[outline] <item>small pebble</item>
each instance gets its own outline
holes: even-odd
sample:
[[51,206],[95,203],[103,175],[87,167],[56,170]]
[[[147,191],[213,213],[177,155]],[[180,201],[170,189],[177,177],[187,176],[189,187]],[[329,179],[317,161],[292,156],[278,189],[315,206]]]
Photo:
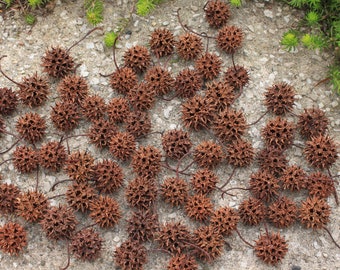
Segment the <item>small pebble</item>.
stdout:
[[273,12],[270,10],[266,9],[265,11],[264,9],[264,15],[269,18],[273,18]]

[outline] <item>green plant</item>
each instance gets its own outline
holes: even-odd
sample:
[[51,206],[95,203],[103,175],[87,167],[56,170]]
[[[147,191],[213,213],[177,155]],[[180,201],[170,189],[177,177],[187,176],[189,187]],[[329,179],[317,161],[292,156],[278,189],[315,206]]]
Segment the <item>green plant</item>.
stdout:
[[30,14],[26,14],[25,17],[25,22],[29,25],[33,25],[36,21],[36,17],[32,14],[28,13]]
[[46,3],[48,1],[44,0],[28,0],[28,5],[32,8],[34,9],[37,8],[37,7],[42,5]]
[[137,1],[136,6],[137,14],[141,16],[145,16],[149,14],[155,7],[155,6],[163,1],[164,0],[138,0],[138,3]]
[[338,95],[340,95],[340,65],[338,64],[339,65],[334,65],[329,68],[329,73],[331,82]]
[[296,32],[292,30],[287,31],[289,32],[284,33],[283,37],[280,44],[284,46],[286,50],[290,51],[296,48],[298,44],[298,38]]
[[110,48],[110,47],[114,46],[116,40],[118,36],[118,34],[116,32],[112,31],[107,33],[106,33],[104,37],[104,42],[105,46]]
[[85,0],[84,5],[85,10],[87,19],[90,24],[94,25],[94,26],[103,21],[103,13],[104,9],[103,2],[100,0]]
[[240,0],[230,0],[230,4],[235,7],[240,7],[242,5],[242,1]]
[[5,4],[6,4],[6,8],[7,8],[12,4],[12,0],[4,0]]

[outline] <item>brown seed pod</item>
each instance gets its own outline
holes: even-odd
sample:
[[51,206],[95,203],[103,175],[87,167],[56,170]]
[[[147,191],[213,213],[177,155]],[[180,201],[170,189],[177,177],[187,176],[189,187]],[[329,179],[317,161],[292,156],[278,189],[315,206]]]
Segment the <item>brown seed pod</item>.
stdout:
[[301,135],[307,139],[311,139],[312,137],[316,137],[320,135],[324,135],[328,129],[329,119],[326,117],[325,112],[320,109],[316,108],[311,108],[307,109],[304,109],[304,112],[299,115],[297,126]]
[[177,160],[178,160],[188,153],[192,145],[192,143],[189,136],[189,133],[185,131],[177,129],[173,129],[175,130],[169,130],[165,132],[162,136],[162,146],[165,153],[167,157]]
[[277,233],[273,232],[269,234],[268,232],[265,234],[261,234],[258,239],[255,243],[255,248],[254,246],[256,256],[258,257],[266,263],[272,265],[277,265],[283,259],[286,254],[288,250],[288,245],[284,237],[281,236],[279,232]]
[[89,215],[100,228],[111,228],[117,224],[120,219],[122,215],[118,202],[114,199],[110,197],[100,195],[100,196],[90,202],[90,215]]
[[247,69],[245,67],[237,65],[231,67],[229,67],[225,73],[224,76],[225,81],[233,87],[235,88],[233,89],[238,89],[240,90],[247,85],[250,79],[249,76]]
[[146,73],[144,78],[148,88],[149,88],[157,95],[163,95],[167,94],[174,88],[175,80],[172,76],[170,72],[164,68],[158,65],[148,69]]
[[71,241],[70,244],[70,250],[75,256],[75,257],[84,261],[93,261],[97,259],[100,255],[100,252],[102,248],[103,239],[100,236],[93,228],[86,228],[88,229],[83,229],[79,231],[73,236]]
[[284,170],[287,168],[288,164],[288,160],[286,159],[286,155],[280,150],[273,148],[263,148],[257,155],[257,159],[262,170],[268,171],[272,173],[275,177],[280,177]]
[[100,192],[107,193],[111,193],[115,191],[122,186],[123,182],[123,172],[121,167],[115,162],[111,160],[107,159],[104,160],[96,164],[94,171],[95,186]]
[[143,81],[139,83],[133,88],[128,92],[127,97],[132,108],[135,110],[143,111],[151,109],[155,101],[155,98],[156,94],[153,88],[149,87],[147,83]]
[[284,150],[288,148],[293,142],[294,137],[295,125],[291,122],[288,121],[278,116],[267,122],[265,127],[261,130],[261,134],[264,140],[266,147],[268,148],[272,147],[280,150]]
[[133,170],[138,176],[148,178],[155,178],[160,171],[161,167],[161,157],[162,157],[161,153],[156,147],[152,146],[140,146],[138,150],[136,151],[132,157],[131,165],[132,165]]
[[37,169],[38,165],[38,156],[37,152],[33,148],[26,146],[18,146],[13,153],[13,162],[14,166],[19,172],[24,173],[30,173]]
[[161,189],[160,191],[161,195],[165,202],[172,204],[174,206],[184,205],[187,199],[188,195],[189,188],[187,182],[184,180],[180,178],[174,177],[170,177],[172,178],[166,178],[162,184],[161,185]]
[[232,165],[236,167],[242,167],[250,165],[254,159],[255,153],[251,143],[246,141],[242,139],[236,139],[229,144],[227,145],[226,150],[226,155],[225,155],[227,163]]
[[42,228],[45,233],[47,238],[53,240],[67,239],[71,239],[72,236],[75,230],[76,226],[78,222],[75,216],[73,209],[65,205],[59,205],[58,207],[54,206],[48,208],[43,217],[40,221]]
[[52,121],[55,127],[60,130],[64,132],[68,132],[72,130],[78,125],[80,118],[80,116],[78,108],[76,104],[70,101],[65,101],[61,102],[57,102],[52,108],[50,115]]
[[144,242],[149,241],[153,239],[155,234],[158,229],[159,224],[158,223],[158,215],[149,210],[138,210],[132,213],[132,214],[127,221],[128,225],[127,226],[127,231],[129,235],[130,239],[135,240],[133,241]]
[[282,184],[283,189],[287,189],[291,191],[298,191],[307,187],[308,181],[306,172],[301,168],[299,166],[293,165],[292,166],[286,167],[286,168],[283,172],[279,180],[283,183]]
[[66,192],[66,200],[69,206],[73,208],[76,211],[85,212],[89,210],[91,201],[95,200],[97,199],[97,195],[94,189],[86,183],[81,183],[73,182],[68,188]]
[[234,54],[241,46],[244,36],[242,29],[236,26],[231,25],[227,25],[220,29],[216,38],[216,40],[218,47],[228,54]]
[[217,28],[224,26],[227,22],[230,16],[230,7],[226,3],[219,0],[216,0],[212,1],[208,1],[204,9],[206,19],[210,27]]
[[11,222],[9,222],[0,227],[0,250],[3,252],[11,254],[9,255],[13,255],[17,256],[27,245],[27,233],[24,227],[17,223]]
[[205,97],[211,105],[212,109],[212,114],[218,114],[219,112],[232,105],[236,99],[234,91],[234,87],[233,87],[225,81],[213,81],[211,82],[206,84],[207,89],[206,90],[206,95]]
[[208,169],[203,169],[199,170],[191,177],[190,182],[193,189],[196,193],[205,194],[205,195],[210,193],[215,189],[216,185],[219,181],[219,180],[216,174],[212,171]]
[[298,209],[295,203],[291,200],[284,196],[280,196],[279,198],[268,207],[268,217],[271,222],[278,228],[284,228],[288,227],[294,223],[297,217],[297,211]]
[[153,179],[146,178],[140,177],[138,177],[129,182],[129,183],[126,189],[125,190],[125,196],[128,203],[131,207],[135,207],[139,209],[145,209],[143,210],[149,209],[154,203],[156,199],[157,195],[157,188],[155,184]]
[[107,106],[107,111],[108,117],[111,123],[120,123],[125,122],[130,110],[129,106],[129,102],[128,99],[121,97],[115,97],[117,98],[112,98]]
[[196,92],[200,90],[202,88],[203,84],[202,76],[199,74],[197,70],[192,70],[188,68],[184,68],[186,69],[181,70],[177,76],[176,77],[174,85],[174,88],[176,92],[176,95],[182,98],[190,98],[194,96]]
[[45,134],[46,128],[46,124],[45,120],[38,114],[36,113],[26,113],[17,120],[16,125],[16,129],[17,131],[22,137],[24,139],[28,142],[33,144],[38,142],[41,141]]
[[74,103],[80,104],[88,94],[89,88],[85,78],[81,77],[77,75],[68,75],[67,77],[66,75],[58,85],[57,90],[61,99],[66,101],[70,101]]
[[167,224],[161,225],[155,236],[155,240],[156,240],[160,248],[168,251],[175,254],[180,254],[184,252],[188,247],[192,237],[188,228],[184,225],[179,222],[168,222]]
[[129,133],[127,132],[117,132],[111,139],[109,145],[110,153],[116,158],[124,161],[130,158],[133,153],[135,152],[136,144],[135,137]]
[[196,58],[200,55],[203,50],[203,44],[201,38],[191,33],[186,33],[181,35],[178,37],[178,41],[175,44],[176,50],[178,54],[182,59],[187,60],[192,60]]
[[59,142],[55,141],[51,141],[41,146],[40,150],[38,152],[38,159],[39,165],[48,170],[54,172],[58,172],[63,166],[66,160],[67,156],[66,150],[64,146]]
[[5,215],[13,213],[16,211],[16,201],[19,196],[20,192],[19,188],[13,184],[1,183],[0,186],[0,212]]
[[131,111],[127,116],[125,120],[126,124],[126,131],[133,135],[136,139],[140,137],[145,136],[150,132],[151,128],[151,120],[148,112],[138,111]]
[[250,189],[253,195],[257,198],[265,202],[269,202],[277,196],[278,196],[280,187],[279,184],[279,180],[275,177],[269,172],[261,170],[252,174],[251,174],[249,183],[250,185]]
[[308,183],[306,186],[309,192],[310,197],[311,196],[325,199],[335,192],[336,192],[334,180],[332,178],[325,174],[321,172],[313,172],[315,173],[311,173],[308,177]]
[[68,156],[68,157],[65,163],[65,170],[69,177],[73,180],[80,183],[81,182],[83,183],[89,181],[93,178],[95,165],[94,164],[94,159],[91,153],[83,151],[78,150],[73,152]]
[[43,217],[49,206],[49,203],[44,193],[43,193],[36,191],[28,191],[20,194],[16,199],[15,203],[16,213],[21,217],[27,221],[32,222],[36,222],[40,221]]
[[195,148],[194,153],[194,160],[198,165],[200,167],[211,169],[216,167],[224,158],[225,157],[221,146],[211,141],[203,141]]
[[196,195],[189,196],[186,203],[185,208],[188,217],[198,221],[204,221],[209,219],[213,211],[213,205],[210,199],[204,195],[202,194],[194,194]]
[[198,265],[194,257],[191,256],[186,254],[179,254],[172,256],[167,266],[167,270],[196,270],[198,269]]
[[101,149],[105,148],[109,146],[109,138],[111,138],[117,131],[117,129],[113,124],[106,120],[102,118],[103,119],[93,120],[88,132],[88,139],[89,137],[91,143],[93,143],[96,147]]
[[124,66],[131,68],[138,74],[142,73],[150,66],[151,62],[151,57],[149,52],[147,48],[143,46],[137,45],[132,47],[125,52],[123,57],[124,59]]
[[250,197],[241,202],[238,211],[241,219],[244,224],[252,226],[257,225],[263,221],[266,216],[266,207],[262,201],[258,199],[253,197]]
[[129,67],[124,67],[122,68],[117,70],[111,74],[110,79],[110,84],[113,90],[115,90],[119,93],[125,95],[132,89],[137,85],[138,81],[137,75],[133,69]]
[[220,234],[224,236],[226,236],[230,235],[233,231],[237,229],[237,225],[240,219],[240,215],[233,209],[229,207],[225,206],[226,207],[221,207],[215,211],[214,211],[210,221],[211,226],[212,226],[217,229]]
[[202,56],[195,61],[195,68],[200,76],[201,77],[205,80],[211,80],[218,77],[220,73],[222,65],[222,61],[220,57],[218,57],[215,53],[205,52]]
[[16,93],[10,88],[4,87],[0,87],[0,114],[4,116],[12,114],[16,108],[18,103],[18,97]]
[[82,115],[86,117],[89,121],[97,120],[103,118],[106,113],[107,109],[104,98],[98,95],[94,94],[95,95],[86,95],[82,101],[81,100]]
[[45,52],[45,54],[42,58],[42,61],[41,66],[43,67],[43,71],[47,73],[50,76],[56,78],[62,78],[71,73],[75,68],[75,64],[73,59],[74,58],[70,56],[69,51],[57,46],[58,47],[53,47]]
[[295,91],[294,87],[284,82],[280,82],[272,85],[271,87],[267,88],[265,94],[264,92],[265,98],[264,103],[268,110],[269,111],[277,115],[284,115],[287,113],[292,111],[294,103],[295,97]]
[[158,58],[170,55],[174,52],[175,41],[173,33],[170,30],[162,28],[157,28],[151,33],[151,37],[149,43],[151,51],[154,55]]
[[306,142],[303,152],[308,162],[314,167],[321,169],[329,169],[336,161],[338,157],[337,148],[335,141],[328,135],[320,135],[312,138]]
[[116,249],[114,253],[115,264],[123,270],[143,270],[143,266],[147,261],[147,251],[145,247],[141,244],[136,241],[129,239],[128,240],[124,242],[118,247]]
[[320,229],[324,228],[327,223],[329,222],[329,218],[331,213],[331,209],[328,203],[323,199],[313,196],[314,197],[309,197],[304,201],[301,204],[299,217],[302,224],[308,228],[316,229]]

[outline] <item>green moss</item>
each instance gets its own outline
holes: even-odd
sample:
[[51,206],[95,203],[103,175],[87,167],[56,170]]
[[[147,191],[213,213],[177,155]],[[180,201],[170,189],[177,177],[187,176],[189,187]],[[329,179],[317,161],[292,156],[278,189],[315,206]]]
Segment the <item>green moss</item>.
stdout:
[[111,32],[106,33],[104,37],[104,42],[105,46],[109,48],[114,46],[116,40],[118,36],[115,32],[111,31]]

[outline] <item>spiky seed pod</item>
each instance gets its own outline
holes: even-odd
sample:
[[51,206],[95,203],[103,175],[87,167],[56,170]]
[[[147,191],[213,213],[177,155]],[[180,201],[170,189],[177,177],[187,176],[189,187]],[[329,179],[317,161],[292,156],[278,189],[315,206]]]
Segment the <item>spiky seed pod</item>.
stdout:
[[128,203],[131,207],[135,207],[139,209],[148,209],[152,206],[156,199],[157,195],[157,188],[154,182],[154,180],[146,178],[140,177],[138,177],[129,182],[129,183],[126,189],[125,190],[125,196]]
[[43,71],[47,73],[50,76],[56,78],[62,78],[71,73],[75,68],[75,64],[73,59],[70,55],[68,51],[58,46],[57,47],[53,47],[45,52],[45,54],[42,58],[42,62],[41,65],[43,67]]
[[89,210],[91,201],[97,199],[97,195],[94,189],[89,184],[85,183],[81,183],[73,182],[68,188],[66,192],[66,200],[69,206],[73,208],[76,211],[85,212]]
[[199,75],[205,80],[211,80],[217,77],[220,73],[222,65],[222,61],[220,57],[219,57],[214,53],[206,52],[199,58],[195,61],[195,70],[197,70]]
[[165,202],[172,204],[174,206],[184,205],[186,201],[188,196],[189,188],[187,182],[180,178],[173,177],[169,178],[166,178],[162,184],[161,185],[161,189],[160,191],[161,195]]
[[19,188],[13,184],[1,183],[0,186],[0,212],[5,215],[10,214],[15,212],[16,208],[16,201],[19,196],[20,192]]
[[130,158],[133,153],[135,152],[136,144],[135,137],[131,134],[127,132],[117,132],[111,139],[109,145],[109,149],[111,154],[116,158],[124,161]]
[[138,150],[136,151],[132,157],[132,161],[131,164],[134,172],[139,176],[149,178],[155,178],[160,171],[161,167],[161,157],[162,157],[161,153],[156,147],[152,146],[140,146]]
[[304,112],[299,115],[297,126],[301,135],[302,136],[307,139],[321,135],[324,135],[328,129],[329,119],[326,117],[325,112],[320,109],[316,108],[311,108],[307,109],[304,109]]
[[23,79],[19,86],[19,93],[18,91],[19,98],[22,102],[24,104],[30,107],[34,107],[42,105],[47,99],[47,98],[49,91],[49,87],[48,83],[46,79],[42,77],[37,75],[37,73],[36,73],[32,76],[23,78]]
[[231,25],[227,25],[220,29],[216,38],[216,40],[218,47],[228,54],[234,54],[241,46],[244,36],[242,29],[236,26]]
[[78,182],[84,182],[82,183],[89,181],[93,178],[95,165],[94,164],[94,159],[90,152],[84,151],[78,151],[80,150],[72,152],[68,157],[65,163],[65,170],[69,177],[75,181]]
[[287,167],[283,172],[279,180],[283,183],[282,184],[283,189],[287,189],[291,191],[298,191],[302,189],[307,187],[307,174],[301,167],[294,165]]
[[11,222],[9,222],[0,227],[0,250],[3,252],[11,254],[9,255],[13,255],[17,256],[27,245],[27,233],[24,227],[17,223]]
[[102,118],[97,120],[93,120],[92,124],[89,129],[88,133],[88,137],[91,143],[93,143],[97,148],[101,148],[102,149],[109,146],[109,138],[110,138],[117,132],[117,128],[108,121]]
[[126,124],[126,131],[133,135],[136,139],[140,137],[145,136],[150,132],[151,128],[151,120],[148,112],[138,111],[131,111],[127,116],[125,120]]
[[210,27],[219,28],[225,25],[227,22],[230,16],[230,7],[226,3],[219,0],[216,0],[212,1],[208,1],[207,5],[206,5],[204,10],[206,19]]
[[128,115],[130,110],[129,106],[129,102],[128,99],[121,97],[115,97],[117,98],[112,98],[107,106],[107,112],[110,122],[115,123],[121,123],[125,121]]
[[12,114],[13,112],[16,108],[19,100],[17,94],[10,88],[4,87],[0,87],[0,114],[5,116],[8,115]]
[[113,90],[115,90],[119,93],[125,95],[132,89],[137,85],[138,81],[137,75],[133,69],[129,67],[124,67],[120,69],[115,71],[110,77],[110,84]]
[[211,82],[206,84],[207,89],[206,90],[206,94],[205,98],[209,101],[208,102],[212,104],[212,113],[214,114],[218,114],[219,112],[232,105],[236,99],[233,87],[225,81],[213,81]]
[[89,215],[99,227],[104,228],[111,228],[117,224],[120,219],[122,215],[118,202],[114,199],[110,197],[100,195],[99,197],[95,199],[90,202],[90,215]]
[[294,223],[297,217],[297,213],[298,209],[295,203],[291,200],[284,196],[281,196],[274,202],[268,207],[268,217],[271,222],[278,228],[284,228],[288,227]]
[[86,117],[89,121],[97,120],[103,118],[106,113],[107,109],[104,98],[98,95],[94,94],[95,95],[89,95],[85,96],[83,100],[81,101],[82,115]]
[[114,253],[115,264],[123,270],[143,270],[143,266],[147,261],[147,251],[145,247],[141,244],[136,241],[134,241],[130,239],[128,239],[128,240],[124,242],[117,248],[116,249]]
[[304,201],[301,204],[299,217],[302,224],[308,228],[316,229],[320,229],[324,228],[327,223],[329,222],[329,218],[331,213],[331,209],[328,203],[323,199],[313,196],[314,197],[309,197]]
[[191,235],[189,229],[184,225],[179,222],[168,222],[167,224],[161,225],[155,236],[155,239],[160,247],[161,248],[175,254],[179,254],[183,253],[189,247],[188,244],[191,240]]
[[192,177],[191,176],[190,182],[193,189],[196,193],[204,194],[208,194],[212,192],[215,188],[219,180],[216,174],[212,171],[208,169],[202,169],[197,171],[196,172]]
[[242,139],[237,139],[228,144],[226,148],[226,155],[225,155],[227,163],[232,165],[236,167],[242,167],[250,165],[254,159],[255,155],[254,149],[251,143],[246,141]]
[[211,121],[211,109],[209,105],[210,105],[206,99],[199,95],[195,95],[184,103],[182,103],[181,114],[182,112],[182,117],[181,117],[183,122],[186,127],[194,130],[197,131],[200,129],[208,127]]
[[252,194],[257,198],[265,202],[269,202],[277,196],[278,196],[280,187],[279,184],[279,180],[275,177],[269,172],[261,170],[252,174],[251,174],[249,183]]
[[16,129],[19,134],[28,142],[33,144],[38,142],[41,141],[45,134],[46,128],[46,123],[45,121],[39,114],[35,113],[26,113],[17,120],[16,125]]
[[321,172],[313,172],[315,173],[311,173],[308,177],[308,183],[306,186],[309,192],[309,195],[312,196],[325,199],[335,192],[336,192],[334,180],[332,178],[325,174]]
[[170,30],[162,28],[157,28],[151,33],[151,37],[149,42],[150,48],[153,54],[158,58],[170,55],[174,52],[175,41],[173,33]]
[[284,150],[286,149],[293,143],[295,126],[292,122],[287,121],[287,120],[277,116],[267,122],[265,127],[261,130],[261,134],[265,142],[266,147],[268,148],[272,147],[280,150]]
[[38,152],[38,159],[39,165],[48,170],[54,172],[58,172],[63,166],[65,162],[67,157],[67,153],[65,147],[59,142],[53,141],[51,141],[41,146],[40,150]]
[[318,135],[317,137],[313,137],[308,141],[306,143],[303,152],[307,161],[314,167],[321,169],[329,169],[336,161],[338,157],[337,148],[335,141],[328,135]]
[[264,148],[258,153],[257,154],[257,159],[262,170],[265,170],[271,172],[274,176],[278,177],[282,176],[281,175],[287,167],[288,165],[288,160],[286,159],[286,155],[280,150],[273,148]]
[[211,141],[203,141],[195,148],[194,153],[194,160],[198,165],[200,167],[211,169],[216,167],[219,163],[220,164],[224,157],[225,157],[221,146]]
[[262,201],[258,199],[253,197],[250,197],[241,202],[238,211],[241,219],[244,224],[253,226],[257,225],[263,221],[266,216],[266,207]]
[[186,33],[181,35],[178,37],[178,41],[175,44],[176,50],[178,54],[182,59],[187,60],[192,60],[196,58],[200,55],[203,50],[203,44],[201,38],[196,35],[190,33]]
[[27,221],[32,222],[37,222],[41,220],[47,210],[49,206],[49,203],[45,194],[37,191],[28,191],[22,193],[17,197],[15,202],[16,206],[16,213],[21,217]]
[[147,48],[143,46],[137,45],[132,47],[125,52],[123,57],[124,59],[124,66],[131,68],[138,74],[142,73],[150,66],[151,62],[151,57],[149,52]]
[[176,92],[177,96],[181,97],[182,98],[190,98],[194,96],[196,92],[200,90],[202,88],[203,84],[202,76],[199,74],[197,70],[192,70],[188,68],[184,68],[186,69],[181,70],[177,76],[176,77],[174,85],[174,88]]
[[107,193],[111,193],[115,191],[122,186],[123,182],[123,172],[121,167],[115,162],[111,160],[107,159],[104,160],[96,164],[94,171],[95,186],[100,192]]
[[71,101],[74,103],[80,104],[84,98],[88,95],[89,88],[85,78],[81,77],[77,75],[68,75],[67,77],[66,75],[58,85],[57,90],[62,100]]
[[198,269],[198,265],[194,257],[191,256],[186,254],[179,254],[172,256],[167,266],[167,270],[196,270]]
[[277,233],[273,232],[269,234],[268,232],[265,234],[261,234],[258,239],[255,243],[255,248],[254,246],[256,256],[258,257],[266,263],[272,265],[277,265],[285,256],[288,250],[288,245],[284,237],[281,236],[279,232]]
[[248,72],[246,68],[242,66],[236,65],[235,67],[233,66],[228,68],[224,75],[224,78],[226,82],[236,89],[240,90],[247,85],[250,79],[249,76]]
[[198,221],[204,221],[210,218],[211,215],[213,211],[213,205],[210,199],[204,195],[202,194],[194,194],[196,195],[189,196],[186,203],[185,208],[188,217]]
[[200,227],[193,232],[193,243],[199,247],[195,249],[196,256],[200,259],[206,262],[211,262],[221,256],[223,249],[225,243],[223,237],[219,232],[214,226],[208,225],[210,226],[206,226]]
[[97,232],[92,228],[86,228],[88,229],[83,229],[79,231],[73,236],[71,241],[70,244],[70,250],[75,256],[75,257],[84,261],[93,261],[97,259],[99,257],[102,246],[103,240]]
[[73,209],[65,205],[60,205],[58,206],[52,206],[48,208],[40,222],[42,229],[45,233],[47,238],[53,240],[67,239],[71,239],[72,236],[75,230],[76,226],[78,222],[75,216]]
[[133,109],[142,111],[149,110],[153,105],[155,101],[155,98],[156,94],[154,90],[155,89],[149,88],[147,82],[143,81],[139,83],[133,88],[128,92],[127,97],[131,106]]
[[233,231],[237,229],[237,225],[240,219],[240,215],[233,209],[229,207],[225,206],[220,208],[215,211],[214,212],[211,218],[210,222],[211,226],[215,227],[219,232],[221,235],[226,236],[230,235]]
[[213,124],[213,128],[214,132],[219,139],[227,143],[240,138],[244,133],[247,127],[246,120],[242,111],[237,111],[231,108],[227,107],[217,115],[214,120]]
[[271,87],[267,88],[265,93],[264,94],[265,98],[264,103],[268,110],[269,111],[277,115],[284,115],[287,113],[292,111],[294,103],[295,97],[295,91],[294,87],[284,82],[280,82],[272,85]]
[[132,214],[127,221],[128,225],[127,226],[127,231],[129,235],[130,239],[135,240],[139,242],[144,242],[152,240],[159,226],[158,221],[158,215],[149,210],[138,210],[132,213]]
[[153,92],[157,95],[164,95],[168,93],[174,88],[175,80],[172,76],[170,72],[164,68],[158,65],[150,68],[147,71],[144,78],[148,88],[152,89]]
[[33,148],[26,146],[18,146],[13,153],[13,162],[14,166],[19,172],[24,173],[30,173],[37,169],[38,165],[38,156],[37,152]]
[[78,125],[80,118],[78,107],[76,104],[70,101],[64,101],[62,102],[57,102],[52,108],[50,115],[52,121],[55,127],[60,130],[64,132],[68,132],[72,130]]
[[192,145],[188,132],[181,130],[176,129],[172,130],[169,130],[165,132],[162,136],[162,146],[165,153],[167,157],[177,160],[178,160],[186,154],[188,153]]

